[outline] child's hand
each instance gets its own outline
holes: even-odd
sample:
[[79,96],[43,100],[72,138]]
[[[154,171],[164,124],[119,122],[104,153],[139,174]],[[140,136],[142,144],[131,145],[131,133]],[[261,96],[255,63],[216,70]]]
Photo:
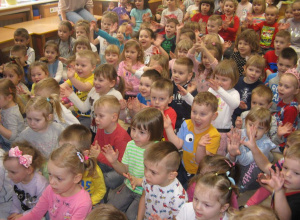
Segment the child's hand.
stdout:
[[129,24],[128,24],[125,29],[125,35],[128,36],[131,34],[132,34],[133,30],[131,25]]
[[176,54],[174,54],[171,50],[169,55],[171,59],[176,59],[176,57],[177,59]]
[[253,14],[251,13],[247,13],[247,15],[244,23],[245,23],[246,28],[248,25],[252,25],[253,23]]
[[60,62],[61,61],[64,65],[65,64],[67,63],[67,59],[63,57],[60,57],[58,58]]
[[242,129],[242,123],[243,125],[241,117],[239,115],[236,119],[235,124],[235,128]]
[[156,47],[160,47],[162,42],[164,41],[164,39],[163,35],[159,34],[157,34],[155,41],[153,43]]
[[4,69],[4,65],[3,63],[0,67],[0,73],[3,73]]
[[222,24],[222,28],[225,30],[227,30],[229,26],[230,22],[230,19],[229,18],[225,18],[225,20],[223,20]]
[[278,27],[278,30],[286,30],[290,27],[290,23],[280,23]]
[[121,111],[122,110],[126,109],[127,105],[127,103],[125,99],[121,99],[120,101],[119,99],[120,107]]
[[150,29],[154,32],[155,32],[158,30],[156,29],[160,29],[160,24],[154,21],[151,21],[150,24]]
[[146,13],[142,15],[142,21],[145,22],[150,22],[150,13]]
[[97,140],[96,140],[94,145],[91,145],[89,156],[95,158],[97,158],[100,153],[101,153],[101,149],[100,145],[99,145]]
[[293,130],[293,124],[289,122],[287,122],[287,124],[286,122],[283,126],[282,123],[278,126],[277,130],[277,134],[280,138],[281,137],[284,135],[291,133]]
[[94,31],[98,32],[99,31],[99,27],[98,29],[96,21],[91,21],[90,24],[90,30],[92,31]]
[[276,191],[274,192],[277,192],[283,188],[284,182],[284,176],[282,172],[281,173],[278,167],[276,167],[276,172],[271,168],[269,168],[271,177],[270,179],[262,179],[261,182],[268,185]]
[[108,145],[104,145],[104,147],[102,149],[102,153],[111,164],[115,163],[117,161],[119,154],[118,148],[115,152],[113,148],[109,143]]
[[124,62],[125,66],[124,65],[125,70],[131,73],[133,73],[134,72],[132,68],[132,61],[131,60],[127,60]]
[[123,20],[129,21],[130,19],[130,18],[127,13],[122,14],[120,15],[120,19]]
[[209,135],[210,134],[205,134],[207,135],[202,136],[198,143],[198,147],[206,147],[206,145],[210,144],[211,139]]
[[166,219],[162,219],[158,216],[160,215],[155,214],[151,214],[151,217],[150,215],[149,220],[168,220],[165,218]]
[[243,109],[247,109],[248,108],[247,104],[243,101],[240,101],[239,108]]
[[177,33],[179,33],[184,26],[184,23],[182,23],[178,25],[177,24],[176,29]]
[[232,42],[230,41],[225,41],[223,45],[223,50],[225,51],[232,46]]
[[209,79],[207,80],[209,85],[213,90],[217,91],[219,89],[220,85],[216,80],[212,79]]
[[172,122],[169,116],[170,115],[164,115],[162,112],[163,116],[164,124],[164,129],[166,129],[170,127],[172,127]]
[[116,22],[112,25],[111,25],[110,29],[110,33],[115,33],[117,31],[118,27],[118,23]]
[[182,96],[188,95],[186,94],[189,92],[180,85],[177,85],[178,91],[179,89],[178,93]]
[[60,89],[61,93],[61,96],[64,97],[68,97],[73,93],[73,89],[71,87],[67,86],[65,87]]
[[257,127],[255,125],[251,125],[253,126],[250,126],[249,137],[248,136],[248,141],[245,141],[245,137],[242,141],[241,139],[241,144],[245,145],[247,147],[251,150],[256,147],[257,147],[256,142],[255,135],[256,137],[257,131]]
[[241,133],[239,129],[234,128],[233,127],[229,133],[227,133],[227,145],[228,143],[227,149],[230,156],[235,157],[238,155],[240,155],[240,149],[239,151],[241,137]]
[[123,176],[129,180],[131,185],[132,189],[135,190],[136,186],[141,186],[141,182],[140,179],[133,176],[128,173],[123,173]]
[[15,220],[21,218],[23,215],[22,214],[14,213],[7,218],[9,220]]
[[133,91],[133,87],[132,83],[125,81],[125,90],[126,92],[131,91]]
[[272,192],[273,189],[269,186],[266,184],[261,182],[261,180],[266,180],[270,179],[270,176],[266,174],[262,173],[260,173],[260,175],[259,173],[256,181],[261,185],[259,186],[261,186],[268,190],[270,192]]

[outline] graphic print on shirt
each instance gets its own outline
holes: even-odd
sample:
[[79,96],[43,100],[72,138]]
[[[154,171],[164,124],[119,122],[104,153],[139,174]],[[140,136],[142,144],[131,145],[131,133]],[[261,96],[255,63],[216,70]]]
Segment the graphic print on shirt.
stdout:
[[263,26],[262,30],[261,31],[261,36],[260,45],[263,47],[270,47],[270,46],[272,42],[273,36],[275,31],[275,27]]
[[26,211],[31,209],[36,205],[37,201],[37,196],[32,196],[28,193],[27,193],[23,190],[18,189],[17,185],[14,185],[14,191],[16,194],[21,204],[21,207],[23,211]]

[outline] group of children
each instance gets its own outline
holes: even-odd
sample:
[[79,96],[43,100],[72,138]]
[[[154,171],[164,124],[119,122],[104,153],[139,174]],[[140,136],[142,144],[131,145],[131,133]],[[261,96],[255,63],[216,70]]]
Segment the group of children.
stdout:
[[[153,18],[147,0],[134,0],[135,7],[131,10],[130,1],[120,0],[119,6],[104,13],[101,20],[101,28],[93,21],[78,20],[74,25],[67,21],[62,21],[58,28],[58,39],[47,41],[44,48],[44,56],[36,62],[34,49],[28,47],[29,37],[27,30],[20,28],[14,34],[15,43],[10,52],[11,61],[1,66],[0,93],[1,122],[0,127],[0,219],[119,219],[199,219],[216,220],[237,219],[253,215],[265,215],[264,219],[298,219],[300,198],[300,135],[298,130],[300,91],[300,75],[297,66],[300,44],[298,30],[300,1],[296,0],[288,9],[284,19],[277,23],[278,9],[273,2],[266,4],[265,0],[253,0],[252,4],[245,0],[239,3],[235,0],[186,0],[181,6],[177,0],[165,0]],[[258,190],[246,204],[237,204],[239,192]],[[272,193],[272,210],[257,205]],[[238,209],[240,205],[245,205],[241,212],[231,210]]]

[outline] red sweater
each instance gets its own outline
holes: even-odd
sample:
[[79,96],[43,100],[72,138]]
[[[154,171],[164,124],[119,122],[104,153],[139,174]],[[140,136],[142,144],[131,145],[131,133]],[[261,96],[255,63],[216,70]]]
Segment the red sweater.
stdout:
[[203,15],[200,13],[198,13],[194,15],[191,19],[191,21],[195,22],[199,22],[200,19],[202,19],[202,23],[203,22],[207,23],[210,16],[211,15]]
[[[224,30],[223,27],[219,33],[219,34],[224,40],[225,41],[229,41],[234,42],[236,37],[236,34],[239,28],[239,24],[240,22],[238,17],[236,16],[234,16],[231,20],[231,22],[227,30]],[[221,15],[222,20],[224,21],[226,20],[226,16],[225,15]]]

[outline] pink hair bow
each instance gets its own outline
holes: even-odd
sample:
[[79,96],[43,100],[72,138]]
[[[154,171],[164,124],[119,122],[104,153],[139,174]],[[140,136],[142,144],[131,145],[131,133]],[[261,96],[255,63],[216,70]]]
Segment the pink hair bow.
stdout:
[[19,163],[25,167],[28,168],[32,163],[32,156],[30,155],[22,155],[22,151],[20,151],[18,146],[15,147],[10,149],[9,152],[9,157],[15,157],[19,158]]

